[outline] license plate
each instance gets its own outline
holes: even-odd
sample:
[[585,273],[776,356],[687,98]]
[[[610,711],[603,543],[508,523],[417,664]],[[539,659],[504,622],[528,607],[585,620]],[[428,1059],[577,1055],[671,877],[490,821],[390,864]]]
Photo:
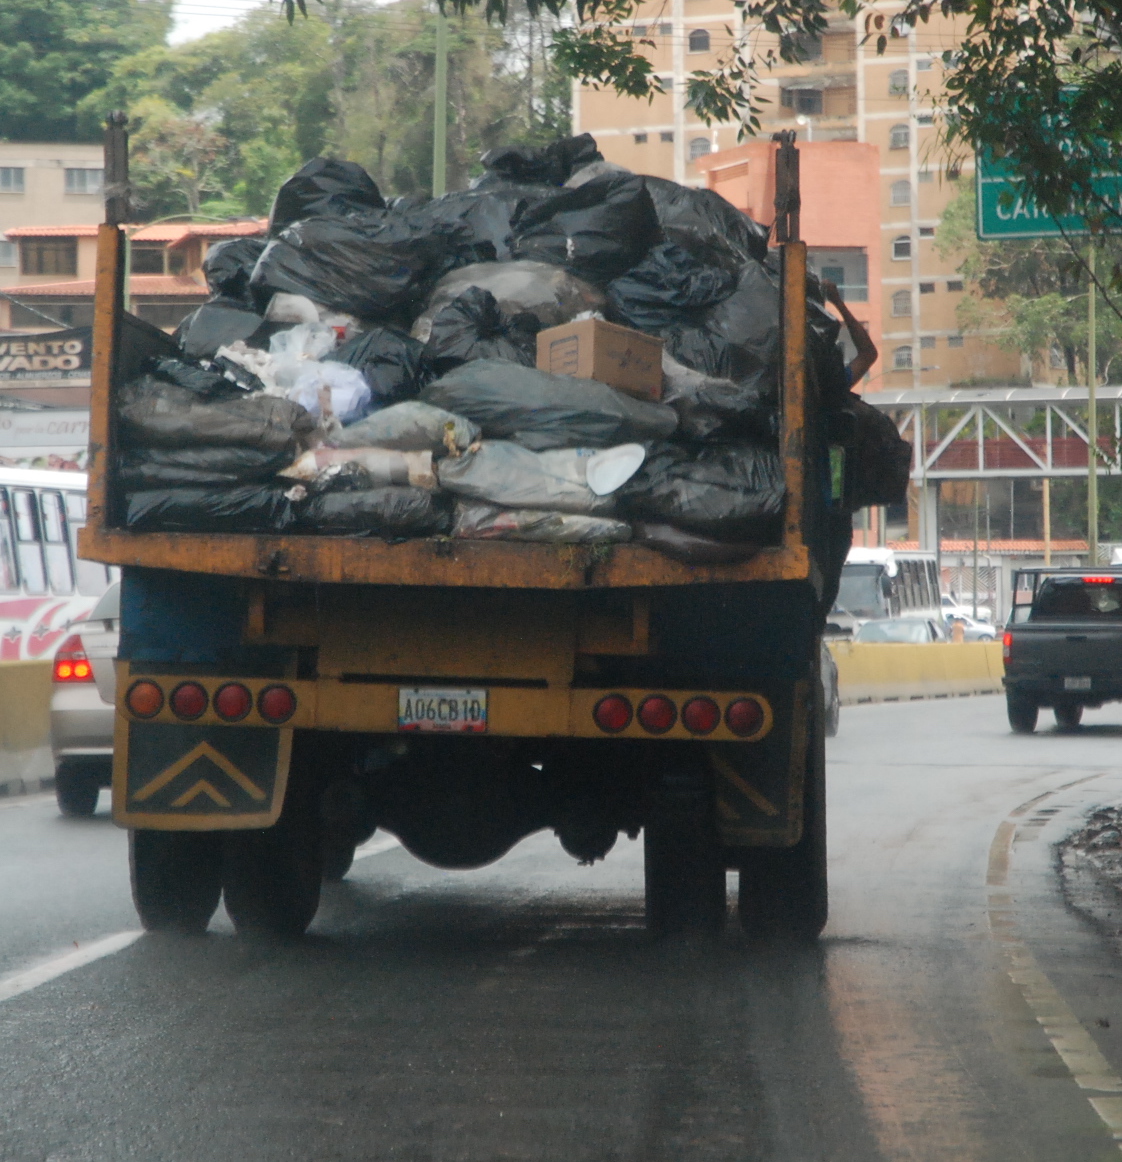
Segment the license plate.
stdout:
[[484,733],[487,726],[487,693],[486,689],[400,688],[399,694],[398,731],[456,733]]
[[1064,690],[1090,690],[1092,685],[1092,679],[1089,677],[1064,677]]

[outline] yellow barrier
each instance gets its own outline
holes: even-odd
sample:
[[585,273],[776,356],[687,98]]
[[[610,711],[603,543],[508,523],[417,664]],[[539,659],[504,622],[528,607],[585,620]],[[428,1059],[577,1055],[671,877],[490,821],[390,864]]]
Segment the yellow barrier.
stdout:
[[51,690],[51,661],[0,662],[0,796],[38,790],[48,785],[53,772],[49,752],[49,714]]
[[1001,642],[907,644],[887,643],[857,643],[841,640],[828,643],[838,667],[840,699],[843,705],[869,701],[901,700],[998,692],[1002,690],[1003,663]]

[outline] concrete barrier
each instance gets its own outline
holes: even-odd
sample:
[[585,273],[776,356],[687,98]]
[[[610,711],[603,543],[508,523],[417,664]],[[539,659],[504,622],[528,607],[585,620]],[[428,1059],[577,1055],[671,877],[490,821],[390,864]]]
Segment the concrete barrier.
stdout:
[[49,747],[49,713],[51,689],[51,663],[46,661],[0,663],[0,797],[50,789],[53,783],[53,767]]
[[1001,692],[1003,671],[1001,642],[907,644],[887,643],[860,643],[841,640],[828,643],[838,667],[840,699],[843,705],[872,701],[904,700]]

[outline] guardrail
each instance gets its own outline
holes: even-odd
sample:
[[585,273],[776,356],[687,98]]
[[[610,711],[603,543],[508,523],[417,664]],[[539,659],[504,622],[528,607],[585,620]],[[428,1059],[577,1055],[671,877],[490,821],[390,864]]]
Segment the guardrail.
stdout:
[[51,661],[0,662],[0,797],[49,789],[53,779],[53,768],[49,747],[49,714],[51,691]]
[[840,700],[844,706],[864,702],[905,700],[1001,692],[1003,671],[1001,642],[907,644],[887,643],[858,643],[838,640],[827,643],[838,666]]

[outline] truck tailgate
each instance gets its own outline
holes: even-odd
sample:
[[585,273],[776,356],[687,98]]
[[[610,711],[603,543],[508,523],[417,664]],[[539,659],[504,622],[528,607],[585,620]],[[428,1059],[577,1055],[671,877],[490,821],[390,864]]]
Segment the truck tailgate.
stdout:
[[1006,668],[1018,671],[1027,671],[1040,676],[1065,676],[1122,675],[1122,625],[1073,623],[1024,624],[1014,627],[1010,662]]

